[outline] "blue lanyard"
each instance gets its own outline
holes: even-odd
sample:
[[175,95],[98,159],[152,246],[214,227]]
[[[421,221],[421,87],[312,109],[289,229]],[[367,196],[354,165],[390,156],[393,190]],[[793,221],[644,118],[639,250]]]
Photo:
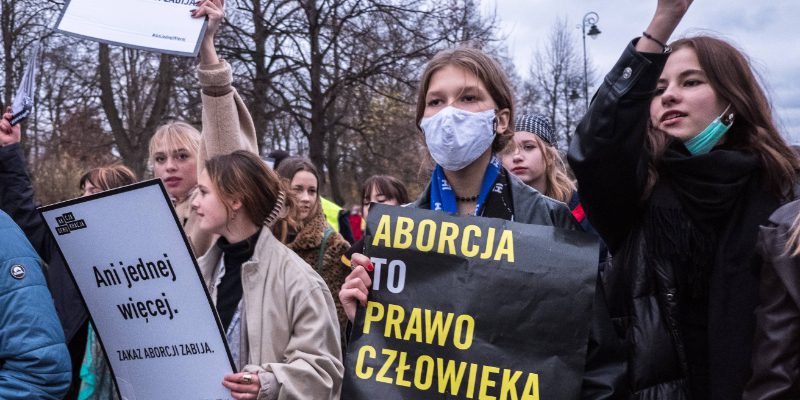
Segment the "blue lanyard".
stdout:
[[[458,211],[455,194],[445,177],[444,172],[441,166],[437,165],[434,170],[432,176],[430,190],[431,196],[430,201],[431,209],[453,213]],[[495,155],[493,155],[485,171],[475,211],[475,215],[480,215],[487,198],[501,170],[500,162]]]

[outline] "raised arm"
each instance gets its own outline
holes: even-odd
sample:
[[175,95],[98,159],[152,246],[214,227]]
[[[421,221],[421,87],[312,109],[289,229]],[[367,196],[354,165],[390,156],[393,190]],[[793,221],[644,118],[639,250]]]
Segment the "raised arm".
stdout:
[[629,44],[616,64],[607,75],[595,96],[589,109],[579,124],[568,153],[568,160],[577,178],[582,203],[592,224],[614,253],[638,216],[646,181],[649,156],[646,144],[650,100],[668,55],[658,41],[665,44],[691,3],[691,0],[659,0],[656,12],[645,32],[654,39],[642,37]]
[[198,76],[202,91],[202,135],[198,163],[198,173],[200,173],[206,160],[217,155],[229,154],[237,150],[246,150],[258,154],[256,132],[251,116],[239,94],[232,85],[232,71],[230,65],[224,60],[218,58],[214,44],[214,38],[224,18],[224,0],[204,0],[192,14],[196,17],[208,17],[208,26],[201,44]]
[[11,112],[10,107],[0,121],[0,193],[0,209],[6,212],[23,231],[25,235],[46,265],[46,277],[65,336],[68,342],[72,341],[74,335],[87,319],[88,315],[77,288],[69,276],[65,262],[56,249],[56,246],[45,225],[36,209],[32,184],[26,169],[26,163],[21,150],[19,125],[12,127],[9,123]]
[[50,251],[51,247],[47,243],[50,239],[42,222],[35,208],[32,184],[26,170],[26,166],[20,143],[21,136],[19,125],[11,126],[10,122],[12,111],[9,106],[0,120],[0,206],[24,231],[28,239],[42,258],[47,261],[51,256]]

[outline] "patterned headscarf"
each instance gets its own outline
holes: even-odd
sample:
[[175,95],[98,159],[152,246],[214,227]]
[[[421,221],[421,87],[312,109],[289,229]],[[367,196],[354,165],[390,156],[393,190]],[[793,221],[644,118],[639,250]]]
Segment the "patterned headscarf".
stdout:
[[515,121],[515,130],[529,132],[537,135],[541,139],[551,146],[556,146],[557,142],[556,134],[546,117],[535,114],[531,115],[527,114],[516,116]]

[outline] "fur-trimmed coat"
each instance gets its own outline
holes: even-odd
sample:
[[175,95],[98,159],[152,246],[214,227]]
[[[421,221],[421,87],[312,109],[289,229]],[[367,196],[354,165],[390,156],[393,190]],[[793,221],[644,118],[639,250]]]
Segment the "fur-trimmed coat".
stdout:
[[342,331],[342,337],[346,339],[344,335],[344,329],[348,320],[339,299],[338,294],[349,272],[340,261],[341,256],[350,248],[350,244],[335,230],[329,235],[324,251],[322,269],[317,271],[316,268],[320,253],[320,248],[325,228],[328,224],[324,215],[318,207],[316,214],[307,221],[294,239],[286,245],[310,265],[325,281],[334,299],[337,311],[337,315]]

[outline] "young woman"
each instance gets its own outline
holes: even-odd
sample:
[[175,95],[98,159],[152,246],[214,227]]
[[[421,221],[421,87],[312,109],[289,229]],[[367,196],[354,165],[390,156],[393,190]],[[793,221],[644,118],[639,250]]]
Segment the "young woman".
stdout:
[[177,212],[181,221],[185,224],[190,212],[190,203],[188,199],[197,183],[197,158],[201,135],[197,129],[185,122],[172,122],[159,127],[149,142],[149,160],[153,169],[154,176],[162,180]]
[[[389,175],[372,175],[364,183],[361,193],[362,204],[361,211],[364,220],[366,221],[372,203],[392,205],[402,205],[410,202],[406,187],[399,179]],[[354,243],[352,247],[341,258],[342,263],[349,268],[352,268],[351,258],[353,254],[358,254],[363,253],[364,243],[363,238]]]
[[[520,178],[523,182],[549,197],[567,204],[573,216],[583,231],[598,236],[597,232],[591,225],[584,211],[575,185],[568,175],[566,166],[556,146],[557,142],[556,135],[547,119],[540,115],[522,115],[516,117],[514,138],[501,153],[501,158],[504,168]],[[603,272],[608,262],[608,251],[605,245],[601,240],[599,252],[600,271]]]
[[776,400],[800,398],[800,200],[796,200],[781,207],[770,216],[769,223],[761,227],[758,248],[763,260],[760,285],[760,304],[756,311],[757,326],[752,359],[753,374],[747,385],[743,396],[743,400]]
[[[549,197],[567,204],[573,216],[584,232],[599,236],[590,223],[584,211],[575,185],[568,175],[566,166],[556,146],[557,142],[556,134],[547,119],[540,115],[522,115],[516,117],[514,138],[501,153],[501,159],[504,167],[528,185]],[[599,251],[599,268],[602,273],[608,263],[608,250],[601,240]]]
[[102,192],[110,189],[135,183],[137,180],[134,173],[126,166],[120,164],[110,165],[110,166],[94,168],[83,174],[79,180],[79,187],[82,193],[82,197]]
[[[317,169],[309,160],[297,157],[291,157],[282,161],[276,171],[288,184],[290,191],[293,196],[298,212],[297,216],[299,223],[296,229],[290,227],[286,224],[274,231],[281,241],[310,265],[325,281],[334,298],[338,298],[338,292],[348,272],[339,262],[340,258],[350,247],[349,243],[333,228],[329,225],[322,210],[318,188],[319,176]],[[341,305],[336,301],[337,313],[341,327],[345,326],[347,320]]]
[[[425,137],[428,149],[436,164],[429,186],[411,206],[460,214],[499,218],[523,223],[547,225],[575,229],[576,225],[566,206],[535,191],[502,168],[495,154],[502,150],[513,136],[511,122],[514,118],[513,95],[507,78],[497,62],[479,50],[467,48],[456,48],[438,53],[428,64],[421,78],[417,101],[416,123]],[[617,394],[615,385],[621,368],[612,354],[608,357],[597,349],[607,346],[598,328],[605,326],[602,304],[598,304],[592,330],[584,382],[583,398],[612,398]],[[371,265],[369,258],[361,254],[354,254],[351,261],[355,267],[344,283],[339,297],[350,321],[354,319],[357,304],[365,305],[372,280],[366,268]]]
[[224,0],[201,0],[192,15],[196,18],[208,18],[208,25],[199,52],[198,77],[202,93],[202,134],[189,124],[182,122],[169,123],[158,128],[149,144],[149,159],[155,177],[162,179],[172,200],[179,218],[197,256],[204,254],[213,242],[214,238],[198,231],[190,204],[199,171],[205,160],[216,155],[228,154],[236,150],[245,150],[258,153],[255,130],[251,117],[238,93],[232,85],[231,66],[226,62],[218,58],[214,44],[214,38],[224,16]]
[[545,195],[567,204],[572,198],[576,189],[574,184],[568,176],[565,165],[558,152],[555,133],[545,117],[538,115],[521,115],[516,118],[514,125],[516,131],[513,139],[501,153],[503,167],[519,178],[525,183]]
[[605,272],[609,310],[628,344],[628,376],[633,398],[664,399],[739,399],[750,372],[750,360],[755,323],[754,312],[758,299],[758,258],[754,252],[758,228],[791,193],[800,162],[775,128],[768,101],[744,56],[727,42],[709,37],[692,37],[664,45],[689,7],[691,0],[659,0],[654,17],[641,38],[632,41],[600,88],[571,145],[568,159],[577,177],[581,199],[591,221],[613,253],[613,267]]
[[229,155],[218,156],[207,161],[198,182],[198,194],[191,203],[197,210],[199,230],[220,236],[216,243],[198,262],[224,328],[234,360],[242,372],[224,376],[223,385],[231,390],[235,399],[273,399],[281,398],[338,399],[343,375],[339,332],[334,302],[326,283],[300,257],[284,245],[272,234],[270,227],[293,202],[281,180],[258,156],[246,151],[237,151]]
[[408,192],[404,184],[398,179],[389,175],[373,175],[365,180],[361,193],[361,213],[365,221],[368,217],[370,206],[374,203],[392,205],[402,205],[410,202]]

